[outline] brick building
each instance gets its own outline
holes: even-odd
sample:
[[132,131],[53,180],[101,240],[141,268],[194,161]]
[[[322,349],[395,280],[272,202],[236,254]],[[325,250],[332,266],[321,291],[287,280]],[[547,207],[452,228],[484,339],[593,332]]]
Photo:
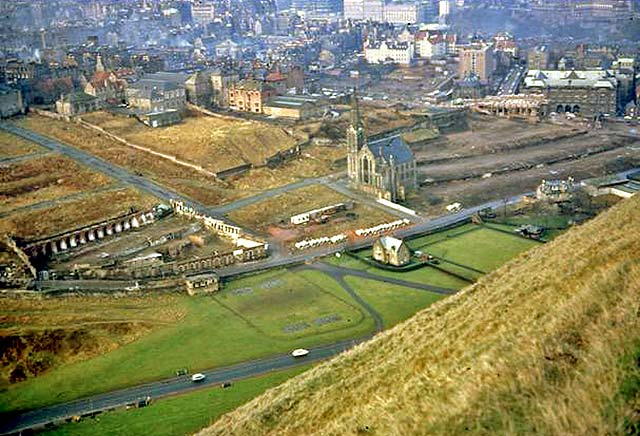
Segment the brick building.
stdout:
[[571,71],[553,70],[529,70],[524,80],[522,93],[541,94],[545,96],[548,102],[549,110],[558,113],[572,113],[590,117],[606,114],[616,114],[618,91],[618,81],[611,71],[599,69],[600,70],[575,70]]
[[461,48],[459,55],[459,77],[463,78],[470,75],[476,75],[483,84],[489,82],[495,70],[494,49],[492,45],[481,43],[479,44],[474,44]]
[[229,107],[238,111],[264,114],[264,106],[266,101],[277,94],[275,89],[262,81],[252,80],[244,80],[237,83],[231,84],[228,90],[228,97]]

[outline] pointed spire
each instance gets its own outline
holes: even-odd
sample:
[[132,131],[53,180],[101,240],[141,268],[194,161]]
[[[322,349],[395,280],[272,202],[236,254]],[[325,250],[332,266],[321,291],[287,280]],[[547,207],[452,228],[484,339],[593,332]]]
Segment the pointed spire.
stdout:
[[357,96],[357,90],[354,86],[353,90],[351,100],[352,98],[351,105],[351,123],[352,127],[356,128],[362,125],[360,113]]

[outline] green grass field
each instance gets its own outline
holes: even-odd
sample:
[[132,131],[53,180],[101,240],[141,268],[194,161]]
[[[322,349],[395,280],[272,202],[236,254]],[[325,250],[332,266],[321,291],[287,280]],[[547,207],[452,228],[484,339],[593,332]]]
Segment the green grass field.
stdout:
[[[349,256],[343,256],[339,258],[332,257],[328,259],[328,262],[336,266],[361,270],[369,272],[383,277],[387,277],[416,283],[425,284],[451,289],[460,289],[470,283],[438,270],[427,266],[414,270],[397,272],[378,268],[369,264]],[[477,275],[465,270],[462,272],[465,277],[469,276],[470,280],[477,278]],[[459,268],[455,267],[449,268],[445,265],[439,265],[445,269],[451,269],[458,273]]]
[[344,279],[354,290],[382,316],[385,329],[391,327],[400,322],[409,318],[422,309],[443,298],[443,296],[431,292],[406,288],[382,282],[365,279],[358,277],[349,276]]
[[[375,330],[373,320],[334,279],[318,271],[302,271],[274,270],[269,272],[237,279],[225,284],[223,291],[215,295],[197,297],[175,296],[175,309],[182,317],[157,328],[135,341],[93,358],[68,364],[0,391],[0,411],[30,409],[172,376],[178,368],[187,368],[192,372],[288,352],[294,348],[309,347],[363,336]],[[487,272],[496,268],[521,252],[539,243],[490,229],[467,225],[409,241],[410,246]],[[438,295],[351,276],[346,278],[354,289],[381,314],[387,327],[407,318],[438,299]],[[404,272],[385,271],[347,256],[326,259],[335,265],[369,271],[381,276],[452,289],[460,289],[469,283],[430,267]],[[444,263],[440,265],[464,274],[464,269]]]
[[[513,229],[505,225],[492,224],[486,228],[471,224],[467,224],[452,229],[406,241],[412,250],[419,250],[471,268],[466,268],[446,262],[441,262],[437,267],[454,274],[449,275],[434,268],[426,267],[410,271],[398,272],[381,269],[349,256],[344,255],[339,258],[333,257],[326,259],[330,263],[337,266],[368,271],[383,276],[432,285],[453,289],[460,289],[469,283],[455,276],[460,276],[472,281],[477,280],[483,273],[471,269],[488,272],[497,268],[520,253],[541,243],[495,230],[490,227],[508,231]],[[359,250],[355,255],[362,258],[371,257],[371,249]]]
[[[280,353],[285,353],[295,348],[312,346],[365,335],[374,329],[373,320],[330,278],[314,271],[292,272],[279,270],[234,281],[221,293],[213,297],[181,297],[176,301],[186,310],[187,316],[175,323],[158,329],[134,342],[92,359],[70,364],[15,385],[0,393],[0,411],[33,408],[154,380],[171,377],[177,369],[186,367],[193,372],[203,369],[223,366]],[[238,289],[245,289],[244,294],[238,293]],[[269,289],[259,289],[266,284]]]
[[470,267],[486,272],[494,270],[520,253],[541,243],[512,235],[506,234],[499,231],[487,228],[479,228],[478,230],[472,231],[427,246],[423,249],[433,255]]
[[310,368],[310,364],[291,369],[272,373],[258,377],[236,381],[231,387],[223,389],[218,386],[194,391],[189,393],[152,402],[150,406],[144,408],[128,410],[123,409],[99,415],[95,418],[86,419],[78,423],[70,423],[41,434],[45,436],[81,436],[86,435],[119,436],[123,435],[132,436],[178,436],[191,434],[211,424],[223,414],[236,408],[265,391]]
[[[313,271],[303,271],[294,273],[263,274],[232,283],[215,299],[244,318],[247,323],[252,325],[266,336],[277,339],[286,339],[311,337],[331,332],[343,331],[349,334],[365,333],[368,327],[366,315],[342,288],[331,278],[319,272]],[[365,330],[357,327],[364,323]],[[270,307],[274,310],[264,310]],[[358,331],[352,331],[355,327]]]

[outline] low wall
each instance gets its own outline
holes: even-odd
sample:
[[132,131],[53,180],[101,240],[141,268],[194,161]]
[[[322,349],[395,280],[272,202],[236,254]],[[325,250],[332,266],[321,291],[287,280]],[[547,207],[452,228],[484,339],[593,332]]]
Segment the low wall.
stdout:
[[37,108],[30,108],[30,111],[42,116],[58,120],[70,122],[72,119],[71,117],[53,112]]
[[223,180],[227,178],[243,174],[249,171],[253,168],[253,165],[249,163],[241,165],[236,167],[217,172],[216,174],[217,178]]

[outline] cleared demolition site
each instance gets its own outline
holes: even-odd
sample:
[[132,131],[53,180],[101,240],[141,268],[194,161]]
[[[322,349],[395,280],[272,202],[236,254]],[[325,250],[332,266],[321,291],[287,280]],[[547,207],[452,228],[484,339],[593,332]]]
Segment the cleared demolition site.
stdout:
[[[363,108],[364,122],[371,137],[400,136],[409,146],[417,162],[419,186],[402,205],[379,201],[350,186],[346,178],[348,109],[339,107],[336,118],[285,124],[189,113],[181,123],[155,129],[117,113],[97,112],[69,120],[34,114],[4,124],[0,132],[0,231],[3,236],[1,257],[3,285],[21,290],[3,296],[0,339],[9,351],[0,380],[0,413],[10,414],[147,382],[286,353],[295,348],[323,346],[365,338],[412,316],[417,311],[462,288],[529,249],[533,249],[617,201],[608,194],[588,202],[573,193],[573,181],[615,173],[640,166],[640,138],[627,125],[610,123],[597,126],[569,118],[542,122],[486,114],[463,108],[439,109],[421,113]],[[396,267],[376,262],[369,247],[382,236],[405,236],[409,255],[406,266]],[[502,205],[465,214],[472,207],[505,199]],[[529,193],[522,202],[506,202],[507,197]]]

